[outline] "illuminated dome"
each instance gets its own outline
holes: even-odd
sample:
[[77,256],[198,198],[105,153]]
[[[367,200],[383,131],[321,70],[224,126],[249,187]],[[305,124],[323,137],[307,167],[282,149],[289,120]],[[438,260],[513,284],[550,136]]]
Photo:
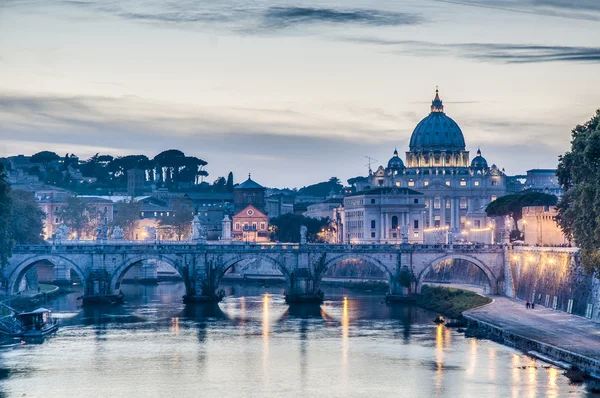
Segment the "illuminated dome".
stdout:
[[488,165],[486,159],[482,157],[480,149],[478,149],[477,152],[477,157],[473,158],[471,163],[471,167],[477,169],[487,169]]
[[396,149],[395,148],[393,155],[393,157],[389,160],[387,168],[392,169],[403,169],[405,168],[404,164],[402,160],[398,155],[398,153]]
[[431,113],[417,124],[413,132],[409,144],[411,152],[455,151],[461,151],[465,150],[465,141],[461,130],[457,123],[445,114],[442,100],[440,99],[438,90],[436,88],[436,95],[431,106]]

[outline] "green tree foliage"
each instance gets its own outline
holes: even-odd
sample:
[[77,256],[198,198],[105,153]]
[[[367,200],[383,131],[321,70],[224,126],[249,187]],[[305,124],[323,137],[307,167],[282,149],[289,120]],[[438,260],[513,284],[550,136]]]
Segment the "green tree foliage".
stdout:
[[366,177],[358,176],[356,177],[354,177],[347,180],[347,183],[352,186],[354,186],[356,183],[361,182],[368,179]]
[[43,165],[45,170],[46,169],[47,169],[49,163],[56,161],[60,159],[60,156],[54,152],[48,151],[41,151],[31,156],[30,161],[32,163],[39,163]]
[[35,200],[33,193],[21,190],[13,190],[11,193],[12,208],[11,227],[11,236],[14,242],[18,244],[39,244],[43,243],[43,239],[41,235],[43,228],[43,221],[45,214],[38,206]]
[[558,180],[564,191],[558,206],[558,222],[567,236],[575,241],[576,245],[581,249],[581,260],[584,267],[590,271],[600,271],[600,108],[590,120],[582,125],[578,125],[572,130],[571,150],[560,156],[557,171]]
[[508,216],[513,217],[515,229],[518,231],[517,221],[522,218],[522,208],[528,206],[553,206],[557,204],[557,197],[554,195],[532,191],[525,191],[525,192],[507,195],[501,197],[490,203],[485,209],[487,216],[491,217],[504,216]]
[[144,170],[151,168],[151,163],[147,156],[143,155],[126,155],[128,156],[119,157],[115,159],[108,164],[108,171],[113,175],[113,181],[118,185],[125,186],[127,179],[127,171],[136,168]]
[[141,202],[137,202],[133,200],[125,200],[117,204],[118,208],[113,222],[113,226],[120,226],[123,230],[125,239],[130,240],[134,239],[134,230],[138,227],[139,223],[141,208]]
[[274,240],[281,242],[300,242],[300,227],[304,224],[307,228],[307,240],[310,242],[317,242],[318,238],[317,235],[322,229],[327,227],[329,223],[329,219],[316,219],[302,216],[291,213],[287,213],[270,219],[270,223],[274,229]]
[[227,192],[232,193],[233,193],[234,187],[234,182],[233,173],[231,172],[229,172],[226,183],[226,188]]
[[332,191],[337,194],[344,188],[337,177],[331,177],[328,181],[322,182],[304,187],[299,190],[298,194],[301,195],[321,197],[325,197],[329,195]]
[[182,240],[191,232],[191,223],[193,219],[193,209],[191,201],[183,199],[175,199],[171,201],[171,214],[160,219],[159,222],[160,227],[169,232],[168,234],[172,236],[177,240]]
[[0,162],[0,264],[4,269],[12,252],[13,241],[11,237],[12,200],[11,199],[11,187],[7,180],[7,176],[4,170],[4,165]]
[[62,219],[62,222],[74,232],[79,240],[85,232],[89,232],[93,228],[94,220],[97,216],[95,209],[92,209],[87,203],[77,196],[67,198],[66,205],[61,207],[57,213],[57,216]]

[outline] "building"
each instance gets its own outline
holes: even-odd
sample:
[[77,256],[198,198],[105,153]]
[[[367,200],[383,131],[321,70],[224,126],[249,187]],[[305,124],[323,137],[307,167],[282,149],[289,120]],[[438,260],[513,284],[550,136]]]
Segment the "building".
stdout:
[[563,192],[561,187],[558,182],[558,178],[555,169],[532,169],[527,171],[526,181],[525,179],[524,189],[552,194],[560,198]]
[[269,240],[268,217],[262,212],[252,205],[249,205],[233,216],[232,223],[232,239],[235,240],[247,242],[263,242]]
[[252,180],[249,173],[248,179],[234,188],[234,214],[238,213],[250,205],[264,214],[266,212],[265,201],[265,192],[266,188]]
[[306,217],[309,217],[319,219],[329,218],[330,220],[334,220],[334,210],[341,206],[344,202],[342,197],[333,197],[335,198],[330,198],[325,201],[321,203],[317,203],[308,205],[307,210],[302,214]]
[[[437,89],[432,103],[430,114],[418,123],[412,134],[405,162],[398,156],[398,151],[394,150],[393,154],[386,167],[381,166],[375,171],[369,170],[369,176],[365,179],[356,181],[357,191],[381,187],[389,187],[406,188],[423,193],[425,209],[424,227],[428,230],[447,230],[451,240],[459,239],[468,227],[467,220],[471,215],[479,217],[487,204],[506,193],[506,174],[495,165],[489,166],[480,149],[471,161],[467,150],[463,134],[458,124],[445,113],[443,104]],[[483,224],[487,225],[489,220],[484,220]]]
[[276,194],[268,196],[266,200],[266,214],[271,218],[294,212],[294,196],[278,193],[280,194]]
[[527,245],[550,246],[559,246],[568,244],[569,242],[556,221],[557,211],[557,207],[541,206],[531,206],[527,207],[523,207],[521,225],[524,235],[524,240]]
[[424,234],[425,195],[409,188],[389,187],[378,187],[355,193],[344,198],[344,242],[355,243],[424,243]]
[[144,186],[146,179],[145,171],[140,169],[131,169],[127,171],[127,193],[130,197],[134,197],[144,194]]

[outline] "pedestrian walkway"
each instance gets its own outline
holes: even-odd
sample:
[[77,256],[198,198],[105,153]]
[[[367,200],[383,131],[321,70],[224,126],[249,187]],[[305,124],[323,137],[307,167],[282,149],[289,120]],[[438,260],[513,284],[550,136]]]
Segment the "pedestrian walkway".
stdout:
[[488,305],[467,311],[463,314],[499,327],[507,331],[531,340],[537,341],[592,358],[600,359],[600,324],[585,318],[546,308],[538,305],[533,309],[526,309],[525,302],[501,296],[493,296],[494,302]]

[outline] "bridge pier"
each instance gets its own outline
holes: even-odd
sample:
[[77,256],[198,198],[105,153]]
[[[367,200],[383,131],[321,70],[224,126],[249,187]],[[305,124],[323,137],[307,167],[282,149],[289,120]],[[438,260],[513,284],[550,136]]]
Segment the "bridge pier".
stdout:
[[320,284],[314,280],[314,278],[309,273],[307,268],[300,268],[293,271],[287,281],[286,285],[285,299],[288,304],[299,303],[319,303],[323,302],[324,296],[323,292],[320,289]]
[[71,278],[71,270],[65,263],[60,263],[54,266],[54,279],[53,284],[58,285],[69,285],[72,283]]

